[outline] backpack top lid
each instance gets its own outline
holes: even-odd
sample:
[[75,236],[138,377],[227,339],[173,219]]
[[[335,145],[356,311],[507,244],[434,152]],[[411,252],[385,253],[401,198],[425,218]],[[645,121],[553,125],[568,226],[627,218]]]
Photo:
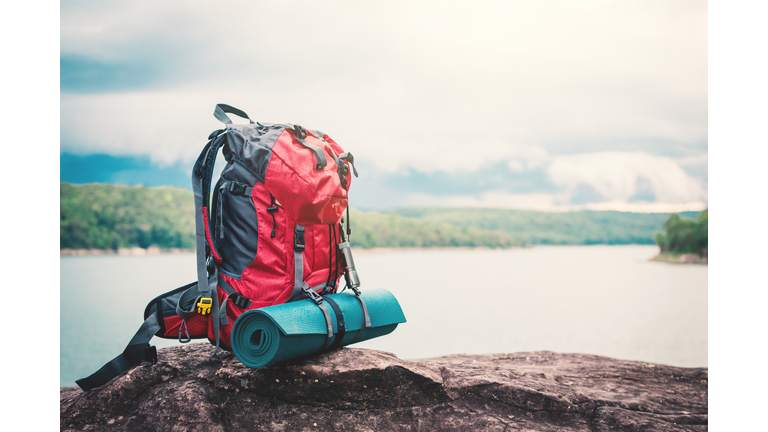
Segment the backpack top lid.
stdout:
[[225,156],[234,158],[251,171],[258,180],[263,182],[265,186],[295,221],[301,225],[324,224],[337,224],[348,204],[348,190],[351,183],[351,171],[348,165],[355,159],[326,134],[316,130],[308,130],[296,124],[281,124],[255,123],[242,111],[220,103],[213,115],[221,120],[219,113],[229,120],[223,112],[232,112],[249,120],[251,124],[234,124],[230,121],[226,123],[225,133],[218,135],[226,140]]

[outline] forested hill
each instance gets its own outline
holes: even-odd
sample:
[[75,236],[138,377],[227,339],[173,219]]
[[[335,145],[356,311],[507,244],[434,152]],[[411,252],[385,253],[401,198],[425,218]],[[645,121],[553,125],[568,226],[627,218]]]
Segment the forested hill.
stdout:
[[[655,244],[655,233],[664,230],[664,224],[670,213],[637,213],[613,211],[592,211],[550,212],[523,210],[470,208],[402,208],[388,211],[388,213],[435,223],[446,223],[460,227],[475,228],[504,233],[521,243],[530,245],[545,244],[575,245],[580,244]],[[681,212],[680,216],[686,218],[695,218],[699,212]]]
[[195,247],[194,202],[192,193],[188,190],[170,187],[143,187],[102,184],[73,185],[68,183],[60,183],[60,249],[115,249],[139,246],[144,248],[155,245],[165,248],[184,248],[191,249]]
[[[412,208],[394,210],[384,213],[351,211],[353,234],[351,239],[353,246],[366,248],[381,247],[443,247],[447,246],[488,247],[507,247],[529,244],[654,244],[655,234],[664,229],[663,224],[670,214],[648,214],[605,211],[589,211],[554,213],[535,211],[492,209],[462,209]],[[76,185],[60,183],[60,249],[114,249],[138,246],[144,248],[155,245],[161,248],[194,248],[194,205],[192,193],[186,189],[96,184]],[[697,211],[680,214],[684,217],[696,217]]]

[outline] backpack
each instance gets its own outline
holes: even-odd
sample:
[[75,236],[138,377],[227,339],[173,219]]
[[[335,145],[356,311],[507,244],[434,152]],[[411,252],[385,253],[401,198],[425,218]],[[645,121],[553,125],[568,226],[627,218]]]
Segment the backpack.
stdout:
[[[328,331],[322,350],[333,348],[342,340],[329,344],[333,336],[332,320],[326,303],[341,315],[335,302],[323,301],[323,295],[336,293],[342,275],[360,305],[364,320],[357,337],[370,323],[365,302],[360,296],[360,284],[347,238],[352,233],[349,222],[348,195],[352,173],[357,176],[352,154],[346,152],[326,134],[294,124],[255,123],[243,111],[225,104],[217,104],[213,115],[226,126],[211,133],[206,144],[194,165],[191,176],[195,203],[197,280],[156,297],[147,306],[144,312],[144,322],[123,352],[91,376],[78,380],[77,384],[85,390],[100,386],[143,360],[157,362],[157,350],[148,343],[153,336],[177,339],[182,343],[205,337],[218,349],[232,350],[231,338],[232,326],[239,316],[249,310],[310,298],[323,312]],[[215,160],[221,148],[226,164],[211,193]],[[249,124],[233,124],[227,112],[249,120]],[[346,228],[342,215],[346,209]]]

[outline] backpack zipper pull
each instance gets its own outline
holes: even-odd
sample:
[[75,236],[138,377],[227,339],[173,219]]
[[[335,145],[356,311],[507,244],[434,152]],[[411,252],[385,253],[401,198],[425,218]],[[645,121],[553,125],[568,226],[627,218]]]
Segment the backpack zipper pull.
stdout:
[[223,188],[219,189],[218,203],[218,207],[217,211],[219,231],[219,238],[222,239],[224,238],[224,234],[223,213],[223,206],[222,202],[223,202],[222,190]]
[[270,195],[271,201],[271,206],[267,208],[267,211],[272,215],[273,223],[273,229],[271,233],[271,238],[274,238],[276,233],[276,224],[275,213],[278,211],[279,207],[277,207],[276,202],[274,196],[273,197],[271,193]]

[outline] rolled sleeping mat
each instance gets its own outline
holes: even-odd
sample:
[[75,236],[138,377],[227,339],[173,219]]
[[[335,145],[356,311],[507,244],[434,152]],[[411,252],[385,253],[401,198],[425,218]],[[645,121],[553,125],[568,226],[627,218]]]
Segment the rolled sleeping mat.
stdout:
[[[324,313],[310,298],[298,301],[251,310],[244,313],[238,318],[233,326],[231,337],[233,351],[238,360],[247,367],[256,368],[318,352],[326,342],[328,332]],[[407,322],[396,298],[386,289],[375,289],[361,292],[361,298],[365,302],[371,325],[363,330],[359,338],[355,339],[363,324],[363,311],[360,303],[353,293],[342,293],[323,296],[336,304],[341,312],[345,330],[339,344],[334,343],[340,335],[335,309],[325,302],[331,318],[334,335],[327,346],[343,346],[385,335],[394,331],[398,324]]]

